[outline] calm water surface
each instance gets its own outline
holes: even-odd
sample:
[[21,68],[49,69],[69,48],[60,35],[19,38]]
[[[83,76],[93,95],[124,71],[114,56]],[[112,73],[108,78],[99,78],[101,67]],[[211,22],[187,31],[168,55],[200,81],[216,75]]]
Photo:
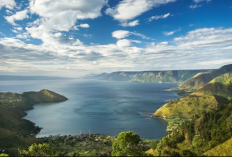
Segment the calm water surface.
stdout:
[[80,133],[88,133],[90,129],[92,133],[98,133],[108,135],[116,135],[123,131],[133,131],[140,135],[141,138],[149,138],[156,139],[161,138],[167,134],[166,130],[167,124],[164,120],[158,118],[154,119],[150,117],[156,110],[164,104],[166,100],[171,100],[179,98],[175,93],[163,90],[174,87],[177,87],[177,84],[164,83],[160,84],[147,84],[132,82],[112,82],[108,81],[84,80],[73,79],[71,80],[34,80],[28,81],[24,80],[20,81],[0,81],[0,92],[7,91],[21,93],[27,91],[38,91],[42,89],[48,89],[54,91],[67,97],[69,100],[61,103],[39,104],[35,105],[33,110],[26,111],[28,115],[25,118],[33,122],[37,125],[43,128],[37,136],[38,137],[60,134],[76,135]]

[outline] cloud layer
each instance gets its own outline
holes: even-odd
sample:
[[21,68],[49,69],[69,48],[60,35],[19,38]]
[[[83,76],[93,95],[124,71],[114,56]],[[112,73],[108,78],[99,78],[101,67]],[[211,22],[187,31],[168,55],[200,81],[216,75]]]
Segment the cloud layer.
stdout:
[[25,43],[19,40],[10,38],[2,38],[0,42],[1,59],[5,64],[0,66],[0,70],[4,70],[6,67],[12,71],[24,70],[27,67],[33,67],[33,69],[43,70],[43,66],[34,65],[34,61],[44,65],[52,63],[54,64],[48,66],[55,69],[48,69],[59,71],[69,68],[69,71],[81,69],[87,71],[90,69],[100,72],[110,68],[112,71],[117,70],[130,70],[134,69],[141,70],[151,70],[172,69],[176,69],[175,65],[178,63],[178,69],[186,69],[186,63],[189,68],[207,68],[209,65],[212,69],[211,63],[215,60],[217,64],[226,64],[231,62],[232,54],[231,52],[232,48],[232,28],[227,29],[219,28],[203,28],[190,31],[185,36],[181,36],[173,39],[173,44],[164,41],[159,43],[150,42],[145,48],[134,47],[132,43],[139,43],[139,41],[135,41],[128,39],[122,39],[129,36],[129,31],[122,31],[113,32],[112,35],[119,40],[115,44],[86,46],[82,44],[70,46],[69,44],[55,45],[39,45],[37,46]]
[[[157,20],[155,24],[167,20],[160,20],[161,19],[170,18],[172,12],[168,10],[163,13],[151,14],[147,17],[143,19],[139,18],[140,15],[154,8],[171,3],[175,2],[175,0],[123,0],[113,7],[109,7],[106,0],[58,0],[54,1],[50,0],[30,0],[28,6],[22,9],[12,0],[10,1],[0,0],[0,8],[4,7],[8,9],[5,19],[12,28],[8,30],[14,35],[8,36],[1,32],[0,45],[0,72],[7,72],[30,73],[38,74],[43,72],[49,74],[59,75],[63,73],[72,76],[81,75],[90,72],[108,72],[124,70],[154,70],[181,69],[214,68],[211,63],[215,63],[214,66],[219,66],[223,64],[231,63],[232,53],[232,28],[203,28],[191,27],[191,31],[181,30],[179,26],[171,27],[161,25],[172,31],[159,31],[162,37],[158,40],[156,36],[159,32],[155,30],[157,27],[154,25],[154,32],[138,31],[134,28],[140,27],[144,20]],[[108,28],[104,23],[100,26],[107,28],[111,41],[104,45],[93,43],[86,45],[84,40],[96,37],[89,32],[87,32],[95,27],[91,20],[99,18],[102,16],[119,21],[120,25]],[[192,5],[198,6],[210,0],[192,0]],[[29,40],[39,39],[42,44],[32,44]],[[30,21],[21,25],[21,20]],[[32,20],[32,16],[38,17]],[[75,37],[72,33],[78,34]],[[188,5],[185,7],[190,10]],[[180,33],[186,33],[179,36]],[[99,34],[104,33],[99,31]],[[147,24],[154,24],[152,22]],[[19,9],[13,9],[18,7]]]

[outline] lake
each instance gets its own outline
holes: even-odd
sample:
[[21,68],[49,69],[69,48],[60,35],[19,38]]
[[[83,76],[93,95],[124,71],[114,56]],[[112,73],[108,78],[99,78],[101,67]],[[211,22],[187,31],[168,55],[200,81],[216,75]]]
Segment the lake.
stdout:
[[27,111],[27,116],[24,118],[33,122],[38,126],[43,128],[37,136],[38,137],[61,134],[72,135],[76,135],[82,133],[96,133],[115,136],[124,131],[133,131],[138,134],[143,138],[159,139],[167,134],[166,130],[167,124],[164,120],[157,118],[151,118],[151,115],[168,100],[172,100],[180,98],[176,93],[164,90],[170,88],[177,87],[179,84],[167,83],[149,83],[127,82],[117,82],[94,80],[66,79],[68,80],[30,80],[8,81],[1,81],[0,88],[1,92],[5,91],[21,93],[27,91],[38,91],[42,89],[48,89],[63,95],[67,97],[70,100],[61,103],[39,104],[34,105],[34,109]]

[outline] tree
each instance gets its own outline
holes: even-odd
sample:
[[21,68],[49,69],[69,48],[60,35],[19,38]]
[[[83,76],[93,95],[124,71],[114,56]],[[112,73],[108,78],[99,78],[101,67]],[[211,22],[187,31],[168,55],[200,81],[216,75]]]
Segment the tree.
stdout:
[[112,147],[112,151],[111,155],[114,156],[142,156],[143,154],[142,150],[140,149],[138,145],[141,140],[140,139],[139,135],[136,134],[136,133],[129,131],[127,132],[123,132],[119,134],[117,138],[113,143]]
[[54,156],[56,155],[56,151],[51,148],[49,144],[43,143],[45,144],[33,144],[29,147],[28,151],[24,150],[20,151],[19,149],[19,156]]

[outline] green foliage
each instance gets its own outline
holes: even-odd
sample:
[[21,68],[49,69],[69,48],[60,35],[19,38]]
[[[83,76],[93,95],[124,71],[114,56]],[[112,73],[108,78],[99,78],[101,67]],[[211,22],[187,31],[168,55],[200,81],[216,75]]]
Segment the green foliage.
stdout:
[[157,146],[159,142],[159,140],[155,140],[151,142],[150,146],[152,149],[156,149]]
[[[215,153],[220,156],[221,155],[215,152],[212,148],[219,145],[223,143],[232,137],[232,100],[231,102],[219,105],[217,109],[213,109],[200,115],[194,115],[191,121],[186,121],[181,124],[183,125],[178,126],[175,130],[164,137],[156,145],[156,151],[158,151],[158,155],[170,156],[172,155],[174,156],[176,150],[182,149],[182,151],[178,151],[178,153],[182,153],[182,155],[187,156],[200,156],[205,152],[211,149],[211,153]],[[221,154],[232,153],[228,147],[224,153],[222,151]],[[231,143],[232,139],[230,142],[227,142],[226,146],[228,146],[228,143]]]
[[184,150],[183,151],[183,155],[186,156],[197,156],[195,153],[188,149]]
[[51,148],[50,145],[49,145],[45,143],[43,144],[33,144],[28,148],[28,152],[27,150],[19,150],[19,156],[54,156],[56,155],[56,151]]
[[10,156],[7,154],[3,153],[1,154],[0,155],[1,156]]
[[231,138],[225,142],[224,143],[217,146],[212,149],[211,149],[203,154],[203,155],[212,156],[232,156],[232,148],[231,150],[232,142],[232,138]]
[[174,151],[170,153],[170,156],[181,156],[180,153],[179,153],[175,151]]
[[112,152],[111,155],[114,156],[139,156],[143,155],[143,153],[139,147],[139,142],[141,141],[139,135],[136,134],[136,133],[129,131],[127,132],[122,132],[118,135],[117,139],[113,142],[112,148]]
[[199,96],[195,95],[189,95],[182,98],[168,103],[163,106],[156,111],[153,115],[153,116],[157,117],[161,117],[166,116],[166,118],[169,117],[176,117],[190,119],[196,114],[198,115],[202,114],[202,111],[209,111],[213,108],[214,108],[218,107],[218,104],[227,102],[228,100],[225,98],[213,95],[212,94],[208,94],[208,95]]

